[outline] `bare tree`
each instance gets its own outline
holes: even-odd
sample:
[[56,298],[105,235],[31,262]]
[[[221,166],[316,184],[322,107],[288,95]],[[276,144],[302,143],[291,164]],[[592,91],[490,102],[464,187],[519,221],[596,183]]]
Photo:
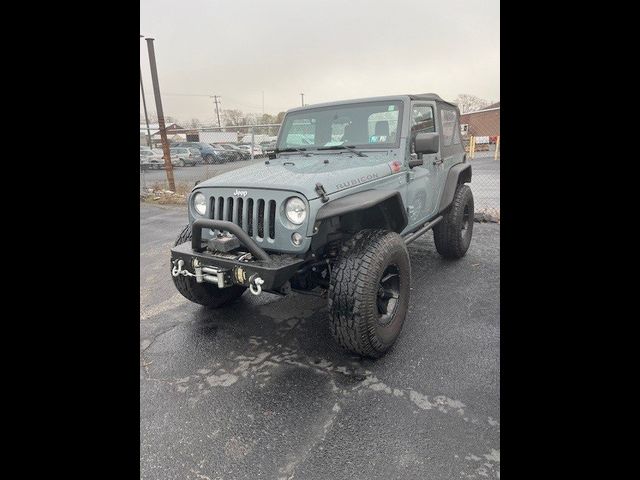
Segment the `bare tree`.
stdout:
[[237,126],[246,125],[246,119],[245,115],[242,111],[233,109],[226,109],[222,111],[223,122],[225,126]]
[[249,114],[244,114],[244,124],[247,125],[257,124],[259,123],[259,119],[258,115],[251,113],[247,113]]
[[202,124],[200,120],[196,118],[192,118],[189,122],[186,122],[187,126],[194,129],[199,128]]
[[267,114],[265,113],[260,116],[259,119],[260,124],[271,124],[275,123],[275,118],[273,115]]
[[487,107],[490,103],[488,101],[473,95],[467,94],[459,94],[454,101],[458,106],[462,114],[480,110]]
[[[158,123],[157,115],[156,114],[152,112],[148,112],[149,124]],[[144,113],[141,113],[140,118],[140,123],[143,124],[145,123],[145,118]]]

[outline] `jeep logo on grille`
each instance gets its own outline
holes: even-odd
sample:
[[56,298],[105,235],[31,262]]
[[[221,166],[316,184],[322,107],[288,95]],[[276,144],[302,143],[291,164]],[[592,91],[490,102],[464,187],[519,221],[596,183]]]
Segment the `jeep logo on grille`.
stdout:
[[246,196],[248,192],[243,190],[243,191],[236,189],[236,191],[232,194],[235,196],[239,196],[244,197]]

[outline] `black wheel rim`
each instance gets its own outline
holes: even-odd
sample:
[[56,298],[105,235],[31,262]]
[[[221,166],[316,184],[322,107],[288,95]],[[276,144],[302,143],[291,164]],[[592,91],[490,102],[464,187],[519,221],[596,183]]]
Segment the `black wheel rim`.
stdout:
[[462,239],[465,239],[470,229],[471,214],[469,206],[469,204],[467,204],[464,209],[462,218],[461,227],[461,235]]
[[378,287],[377,297],[376,301],[379,315],[379,321],[380,325],[385,326],[391,323],[397,310],[399,302],[400,280],[399,269],[394,265],[389,265],[385,270],[379,282]]

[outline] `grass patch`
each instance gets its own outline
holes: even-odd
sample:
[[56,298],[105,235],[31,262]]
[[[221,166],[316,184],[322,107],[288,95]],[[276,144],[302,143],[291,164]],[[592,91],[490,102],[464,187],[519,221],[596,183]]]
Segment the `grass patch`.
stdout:
[[192,182],[177,182],[175,191],[168,190],[165,182],[155,182],[152,186],[142,190],[140,194],[140,201],[142,202],[158,204],[166,204],[185,205],[187,198],[193,187]]

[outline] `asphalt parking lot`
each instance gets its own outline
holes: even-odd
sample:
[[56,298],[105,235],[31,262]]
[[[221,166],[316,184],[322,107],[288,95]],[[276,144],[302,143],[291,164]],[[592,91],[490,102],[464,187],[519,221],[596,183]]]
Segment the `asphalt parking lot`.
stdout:
[[219,310],[209,310],[186,301],[174,288],[169,271],[169,250],[186,219],[185,207],[140,204],[140,417],[141,479],[420,479],[500,478],[500,417],[499,224],[475,223],[471,248],[463,259],[449,262],[437,255],[430,232],[408,246],[412,263],[412,300],[401,337],[395,347],[383,358],[373,362],[348,354],[335,345],[328,330],[324,300],[296,293],[284,298],[268,294],[256,297],[247,292],[234,304]]

